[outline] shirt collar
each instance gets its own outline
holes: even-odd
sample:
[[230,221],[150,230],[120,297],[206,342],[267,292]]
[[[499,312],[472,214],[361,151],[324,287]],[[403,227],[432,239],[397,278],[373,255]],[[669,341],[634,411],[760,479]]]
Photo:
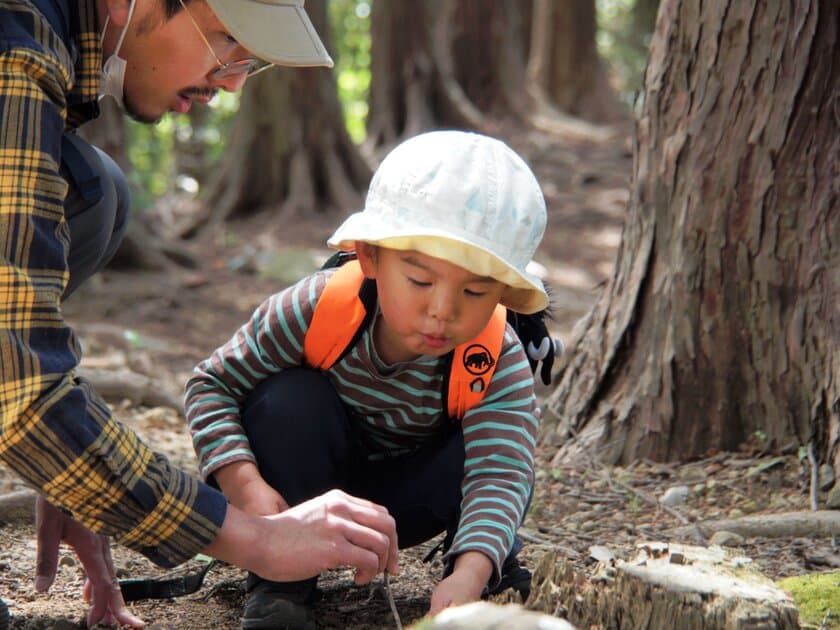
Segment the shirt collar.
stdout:
[[73,127],[98,116],[99,112],[97,97],[101,79],[102,49],[99,40],[99,32],[96,7],[96,0],[81,0],[69,3],[71,13],[70,17],[73,61],[75,78],[73,87],[67,96],[68,122]]

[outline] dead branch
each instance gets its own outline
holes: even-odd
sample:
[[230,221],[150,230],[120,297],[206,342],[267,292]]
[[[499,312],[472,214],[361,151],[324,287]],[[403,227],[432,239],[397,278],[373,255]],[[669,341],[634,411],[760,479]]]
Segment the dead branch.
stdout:
[[0,495],[0,524],[13,524],[32,523],[34,520],[34,512],[36,499],[38,495],[35,491],[27,489]]
[[161,382],[153,378],[124,369],[118,371],[87,368],[80,367],[76,372],[77,376],[89,382],[102,397],[108,399],[128,399],[138,405],[143,405],[151,407],[168,407],[182,413],[183,407],[182,401],[176,396],[169,392]]
[[691,526],[668,529],[667,534],[674,536],[690,535],[696,528],[700,529],[707,537],[718,531],[728,531],[747,538],[756,537],[774,538],[781,537],[803,537],[814,536],[827,537],[840,535],[840,511],[828,510],[819,510],[815,511],[801,511],[773,514],[766,514],[747,516],[735,519],[725,519],[695,523]]

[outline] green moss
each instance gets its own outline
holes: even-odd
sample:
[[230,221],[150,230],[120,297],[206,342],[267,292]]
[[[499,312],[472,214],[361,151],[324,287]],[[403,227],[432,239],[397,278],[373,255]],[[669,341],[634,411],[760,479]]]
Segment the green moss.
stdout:
[[[778,586],[792,595],[799,611],[800,621],[803,627],[812,626],[834,629],[840,629],[840,571],[827,573],[802,575],[784,579],[778,582]],[[826,626],[820,626],[825,619]],[[826,619],[827,612],[830,616]]]

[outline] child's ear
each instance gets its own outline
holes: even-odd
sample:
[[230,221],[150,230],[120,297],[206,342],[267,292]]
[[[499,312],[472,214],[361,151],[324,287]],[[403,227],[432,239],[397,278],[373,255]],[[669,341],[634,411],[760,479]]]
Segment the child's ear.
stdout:
[[355,247],[356,254],[362,270],[367,279],[375,279],[377,270],[378,248],[374,245],[365,242],[357,241]]

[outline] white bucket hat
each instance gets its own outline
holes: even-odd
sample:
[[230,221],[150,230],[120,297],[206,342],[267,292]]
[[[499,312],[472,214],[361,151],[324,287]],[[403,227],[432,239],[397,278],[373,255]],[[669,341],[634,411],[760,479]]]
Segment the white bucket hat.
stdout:
[[509,286],[500,303],[518,312],[533,313],[548,306],[548,296],[540,279],[525,270],[543,236],[546,223],[546,206],[539,184],[531,170],[517,154],[501,141],[478,134],[455,131],[437,131],[415,136],[400,144],[385,157],[371,181],[363,211],[351,214],[327,241],[329,246],[343,250],[352,250],[358,240],[398,250],[413,250],[451,262],[480,276],[492,277]]
[[334,66],[333,62],[322,43],[304,8],[304,0],[207,0],[214,13],[236,39],[255,56],[277,65],[290,66]]

